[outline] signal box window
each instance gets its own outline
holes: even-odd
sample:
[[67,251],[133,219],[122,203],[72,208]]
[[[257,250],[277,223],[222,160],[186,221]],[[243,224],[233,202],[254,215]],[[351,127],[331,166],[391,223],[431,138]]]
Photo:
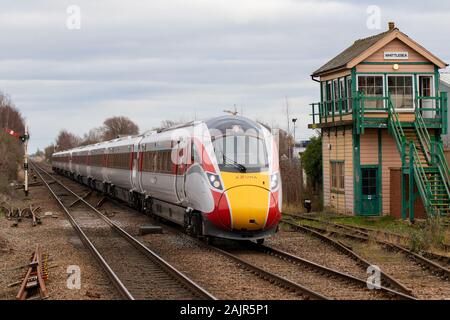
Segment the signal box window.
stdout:
[[332,161],[331,163],[330,161],[331,175],[331,188],[333,192],[342,193],[345,191],[345,181],[344,162],[340,162]]
[[[384,81],[382,76],[358,76],[358,90],[362,93],[367,97],[378,98],[382,98],[384,90],[383,89],[383,85]],[[368,100],[364,101],[366,107],[371,108],[376,108],[380,109],[384,107],[384,103],[382,99],[376,100]]]

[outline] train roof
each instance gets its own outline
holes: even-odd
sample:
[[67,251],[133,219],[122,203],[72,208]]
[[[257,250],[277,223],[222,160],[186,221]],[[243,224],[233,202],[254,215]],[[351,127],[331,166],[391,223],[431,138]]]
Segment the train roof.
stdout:
[[227,129],[230,129],[237,125],[241,127],[245,131],[251,129],[258,130],[262,130],[262,125],[250,119],[241,116],[226,115],[212,118],[205,120],[196,120],[159,130],[150,130],[138,135],[133,135],[121,137],[107,141],[62,151],[56,153],[53,155],[62,155],[68,153],[95,150],[101,148],[105,148],[116,147],[126,145],[130,142],[133,143],[137,139],[141,139],[160,133],[170,132],[170,131],[187,127],[194,126],[205,123],[209,129],[215,129],[225,133]]
[[215,129],[225,133],[227,129],[231,129],[235,126],[239,126],[244,131],[251,129],[258,131],[262,129],[262,125],[250,119],[240,116],[230,116],[226,115],[226,116],[215,117],[205,121],[205,122],[209,129]]

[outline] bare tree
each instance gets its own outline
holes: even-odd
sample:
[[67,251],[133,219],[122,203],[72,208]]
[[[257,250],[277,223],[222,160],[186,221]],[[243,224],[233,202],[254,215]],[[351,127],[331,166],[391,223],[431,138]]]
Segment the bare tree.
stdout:
[[55,146],[56,145],[52,144],[48,146],[44,149],[45,158],[47,162],[51,162],[51,160],[52,156],[55,151]]
[[24,120],[21,114],[14,105],[10,98],[0,92],[0,191],[6,191],[6,187],[8,182],[17,178],[18,169],[23,157],[23,147],[17,138],[18,137],[13,137],[3,131],[6,128],[13,130],[20,134],[23,134],[25,130],[25,125]]
[[66,130],[61,130],[56,139],[56,144],[58,152],[59,151],[71,149],[76,147],[80,145],[81,141],[81,138],[72,133],[71,133]]
[[80,145],[84,145],[83,146],[97,143],[103,141],[104,132],[104,128],[102,127],[100,127],[96,128],[90,129],[88,133],[84,134],[83,140],[82,141]]
[[23,134],[25,130],[25,123],[24,119],[21,114],[14,105],[9,97],[0,92],[0,130],[7,128],[15,131],[21,134]]
[[132,121],[126,117],[121,116],[119,117],[113,117],[109,118],[104,121],[104,129],[103,140],[110,140],[118,137],[122,135],[135,135],[139,133],[139,127]]
[[294,144],[292,135],[286,133],[288,132],[285,131],[280,129],[279,132],[279,152],[280,158],[286,158],[291,159],[293,154],[293,146]]

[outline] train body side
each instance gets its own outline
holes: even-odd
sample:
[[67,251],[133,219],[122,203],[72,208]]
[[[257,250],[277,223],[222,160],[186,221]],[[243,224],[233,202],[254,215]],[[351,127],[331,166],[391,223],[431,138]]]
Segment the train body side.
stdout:
[[[222,172],[217,161],[210,131],[205,122],[197,122],[178,128],[136,137],[128,137],[57,153],[53,156],[53,169],[91,187],[127,202],[133,207],[174,222],[200,235],[237,239],[262,239],[276,232],[281,210],[281,178],[275,191],[271,189],[271,180],[274,174],[279,176],[278,153],[272,136],[266,128],[261,129],[268,152],[269,162],[267,170],[263,172],[242,173]],[[214,176],[221,188],[215,187],[211,177]]]

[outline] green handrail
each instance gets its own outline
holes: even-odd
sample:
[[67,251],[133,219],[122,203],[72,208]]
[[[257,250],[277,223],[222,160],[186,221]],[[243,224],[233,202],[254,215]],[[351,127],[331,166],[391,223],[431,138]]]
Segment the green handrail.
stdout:
[[440,175],[445,187],[449,200],[450,198],[450,171],[444,152],[443,148],[442,143],[436,142],[432,142],[424,121],[422,115],[416,111],[416,120],[414,124],[416,129],[418,133],[420,142],[424,148],[429,150],[425,152],[428,162],[432,164],[436,165],[438,169]]
[[[435,214],[431,201],[432,197],[433,197],[431,185],[428,179],[424,168],[420,160],[419,154],[415,144],[411,141],[409,145],[410,153],[409,166],[413,171],[415,180],[420,194],[422,198],[427,212],[431,214]],[[406,166],[405,153],[406,137],[400,122],[398,114],[395,110],[390,97],[388,99],[388,114],[390,127],[393,134],[402,157],[402,163],[404,167]]]
[[425,152],[424,152],[428,162],[433,164],[432,154],[433,154],[432,150],[431,139],[425,123],[423,118],[420,112],[416,108],[415,116],[416,120],[414,123],[415,129],[418,134],[419,140],[421,143]]
[[[310,104],[313,113],[309,114],[313,117],[313,124],[322,123],[327,123],[330,117],[333,122],[338,119],[342,121],[344,116],[353,114],[353,110],[349,110],[350,101],[353,105],[357,98],[341,98],[337,100],[328,100],[320,102]],[[318,110],[315,109],[318,108]]]
[[358,92],[357,95],[357,103],[355,107],[355,111],[357,124],[357,128],[358,134],[362,134],[363,133],[362,130],[363,130],[361,121],[362,115],[361,111],[363,107],[362,106],[363,102],[362,97],[363,96],[362,94]]
[[[398,114],[395,110],[391,100],[390,95],[389,94],[387,101],[388,117],[389,125],[394,136],[398,149],[401,154],[402,160],[402,166],[406,166],[405,159],[405,152],[406,138],[398,116]],[[410,161],[411,163],[411,158]]]
[[438,166],[439,169],[449,198],[450,200],[450,171],[448,163],[445,156],[443,147],[442,143],[437,143],[436,150],[436,155]]
[[416,146],[411,141],[410,146],[413,151],[413,159],[410,159],[410,166],[412,161],[413,166],[414,174],[418,189],[422,197],[427,212],[434,214],[434,210],[432,208],[431,201],[432,195],[431,186],[429,181],[426,175],[426,173],[420,161],[420,158]]
[[447,134],[448,128],[448,93],[446,92],[441,92],[440,96],[441,100],[441,106],[442,126],[442,130],[443,134]]
[[358,91],[356,94],[357,98],[357,102],[354,107],[354,116],[356,124],[358,134],[364,134],[365,126],[364,127],[365,121],[365,116],[366,112],[371,111],[387,111],[385,104],[382,108],[374,107],[376,108],[366,106],[366,101],[383,101],[388,100],[388,97],[371,96],[367,96],[362,92]]
[[364,134],[364,125],[365,107],[365,100],[366,98],[364,93],[362,91],[360,94],[360,112],[359,116],[361,129],[361,134]]

